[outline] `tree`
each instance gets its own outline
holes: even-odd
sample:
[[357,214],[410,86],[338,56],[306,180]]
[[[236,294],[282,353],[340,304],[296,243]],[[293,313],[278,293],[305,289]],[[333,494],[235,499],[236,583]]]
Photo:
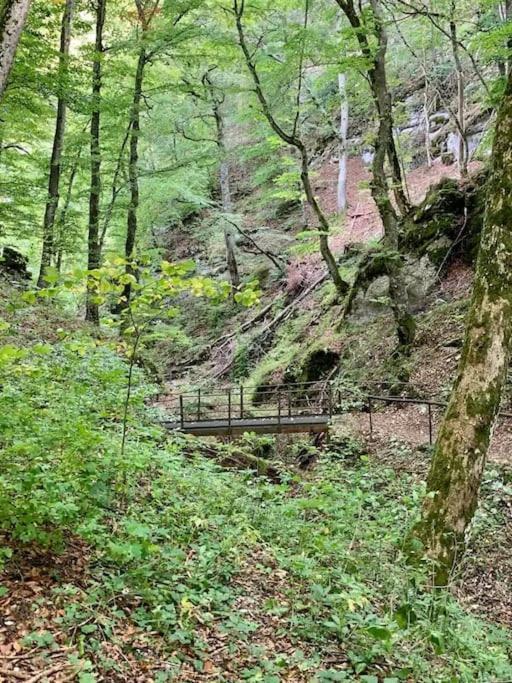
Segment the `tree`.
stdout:
[[54,254],[55,241],[54,228],[59,199],[62,158],[66,125],[67,98],[66,94],[68,65],[71,36],[71,29],[75,0],[66,0],[62,20],[60,41],[59,68],[58,78],[59,88],[55,128],[48,183],[48,198],[46,203],[43,226],[43,242],[40,269],[38,281],[38,286],[44,286],[44,278],[47,268],[51,265]]
[[[379,120],[379,130],[377,136],[378,151],[376,150],[373,172],[374,181],[377,185],[376,189],[382,196],[384,181],[386,185],[385,191],[387,195],[387,184],[382,168],[387,156],[391,166],[393,181],[393,190],[397,204],[403,214],[407,213],[410,207],[409,202],[405,194],[401,166],[393,134],[393,117],[392,102],[387,80],[386,56],[388,44],[387,35],[382,15],[380,0],[371,0],[370,5],[373,24],[368,27],[365,23],[365,15],[359,14],[353,0],[335,0],[345,15],[354,31],[362,55],[368,64],[367,70],[369,82]],[[372,33],[376,41],[376,50],[369,40]]]
[[[96,0],[96,24],[95,51],[93,61],[92,100],[92,110],[90,134],[91,176],[89,199],[88,248],[88,271],[94,271],[100,267],[101,251],[99,235],[101,188],[101,157],[100,134],[101,106],[102,78],[104,50],[103,36],[106,16],[106,6],[107,0]],[[86,320],[95,324],[99,325],[99,308],[96,299],[93,279],[90,276],[86,302]]]
[[338,183],[337,194],[337,205],[338,211],[342,212],[346,210],[347,206],[347,170],[348,156],[347,141],[349,117],[349,105],[346,84],[346,73],[340,73],[338,77],[338,83],[340,99],[339,159]]
[[436,563],[435,578],[438,585],[446,584],[463,548],[467,530],[477,507],[479,489],[491,435],[498,413],[509,361],[512,316],[512,72],[498,112],[492,158],[492,167],[488,185],[485,217],[471,305],[467,321],[464,344],[456,380],[439,434],[427,481],[427,495],[424,502],[421,521],[414,532],[423,542],[427,555]]
[[[221,193],[221,202],[223,214],[233,214],[233,205],[231,193],[230,168],[227,152],[225,129],[225,117],[223,111],[223,106],[225,102],[225,93],[213,83],[211,73],[207,72],[203,79],[205,85],[209,93],[216,129],[216,141],[220,157],[219,174],[219,181]],[[235,242],[231,227],[225,217],[224,222],[224,238],[226,246],[226,259],[231,281],[233,288],[237,288],[240,283],[240,279],[235,251]]]
[[[393,119],[392,102],[387,80],[386,57],[388,42],[379,0],[371,0],[372,22],[371,30],[376,40],[376,49],[372,48],[366,28],[352,0],[335,0],[344,13],[355,33],[362,55],[368,63],[368,77],[378,117],[378,129],[374,144],[375,150],[372,172],[372,195],[379,212],[384,227],[384,246],[395,252],[399,253],[399,225],[398,216],[390,197],[385,165],[388,157],[391,166],[394,184],[393,190],[396,202],[404,214],[410,209],[403,187],[400,163],[393,135]],[[401,271],[401,263],[393,266],[390,273],[390,293],[391,305],[395,319],[400,351],[408,351],[414,339],[415,333],[415,323],[407,308],[407,297]]]
[[[141,32],[139,49],[134,82],[133,97],[130,113],[129,128],[129,158],[128,169],[130,196],[127,218],[127,228],[125,246],[125,256],[128,264],[126,273],[136,275],[131,264],[134,254],[138,224],[138,210],[140,201],[139,180],[139,141],[141,130],[140,113],[143,94],[143,87],[145,70],[151,56],[147,48],[147,37],[153,19],[159,7],[160,0],[135,0],[137,14]],[[129,280],[125,285],[124,294],[125,304],[130,301],[132,284]]]
[[14,60],[19,40],[30,8],[31,0],[3,0],[0,10],[0,99],[2,98]]
[[[316,198],[310,176],[310,160],[307,146],[299,134],[300,112],[303,75],[303,58],[299,59],[297,91],[293,125],[291,131],[287,131],[277,120],[273,113],[268,99],[264,91],[262,82],[254,59],[254,55],[249,48],[243,24],[245,0],[233,0],[233,7],[239,44],[244,56],[247,68],[253,81],[255,93],[260,104],[262,112],[271,128],[281,140],[297,151],[300,160],[301,180],[308,204],[319,223],[319,232],[320,252],[333,282],[339,295],[343,298],[349,289],[348,284],[342,279],[328,240],[330,229],[329,223]],[[307,29],[307,23],[309,4],[306,0],[304,19],[304,25]]]

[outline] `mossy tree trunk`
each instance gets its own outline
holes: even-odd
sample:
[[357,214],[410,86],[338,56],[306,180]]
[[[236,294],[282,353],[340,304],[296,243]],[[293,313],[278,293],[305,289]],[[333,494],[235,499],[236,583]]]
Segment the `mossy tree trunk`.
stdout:
[[445,585],[464,545],[466,533],[477,506],[479,489],[492,431],[498,412],[509,361],[509,350],[512,325],[512,73],[498,113],[484,224],[471,306],[467,322],[465,340],[457,377],[437,441],[434,455],[427,481],[427,492],[420,522],[415,531],[424,544],[427,554],[436,564],[435,578],[438,585]]
[[[344,13],[355,33],[362,55],[368,62],[368,77],[378,117],[378,128],[374,145],[375,151],[372,170],[371,192],[383,224],[385,246],[391,250],[399,252],[399,218],[390,197],[390,189],[386,172],[386,159],[391,165],[395,201],[402,214],[406,214],[410,207],[405,194],[400,164],[393,136],[393,115],[392,102],[387,80],[386,60],[387,48],[387,36],[378,0],[371,0],[373,25],[367,27],[352,0],[335,0]],[[391,306],[396,324],[399,352],[404,355],[408,354],[414,340],[416,324],[413,317],[408,311],[406,290],[401,265],[398,261],[389,273]],[[376,47],[370,44],[369,33],[376,37]]]

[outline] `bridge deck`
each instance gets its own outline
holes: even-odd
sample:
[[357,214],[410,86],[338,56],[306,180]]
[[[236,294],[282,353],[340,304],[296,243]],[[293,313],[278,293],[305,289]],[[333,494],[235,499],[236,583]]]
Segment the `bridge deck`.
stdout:
[[246,432],[265,433],[297,433],[301,432],[320,433],[328,430],[330,419],[328,415],[306,415],[308,416],[251,418],[224,420],[209,420],[193,421],[175,422],[167,421],[163,423],[169,430],[177,430],[198,436],[222,436],[241,435]]

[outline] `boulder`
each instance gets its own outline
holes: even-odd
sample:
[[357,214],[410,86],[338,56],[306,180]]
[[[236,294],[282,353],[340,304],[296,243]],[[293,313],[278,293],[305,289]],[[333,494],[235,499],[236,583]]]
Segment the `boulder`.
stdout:
[[28,268],[28,258],[14,248],[7,246],[3,248],[2,256],[0,258],[0,275],[5,279],[14,284],[26,283],[27,281],[31,279],[31,274]]
[[417,312],[424,308],[428,297],[436,283],[437,277],[436,269],[428,256],[425,255],[418,260],[410,259],[409,258],[403,269],[407,292],[409,311],[412,313]]

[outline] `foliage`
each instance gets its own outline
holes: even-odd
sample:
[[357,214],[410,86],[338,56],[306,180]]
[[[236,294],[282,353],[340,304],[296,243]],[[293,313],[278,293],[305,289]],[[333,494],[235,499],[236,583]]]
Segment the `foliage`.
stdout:
[[[402,476],[347,451],[344,445],[334,459],[325,459],[311,480],[275,485],[249,479],[250,475],[223,472],[213,463],[197,458],[191,461],[181,457],[182,439],[166,441],[158,428],[152,425],[144,400],[152,390],[137,371],[131,430],[124,457],[120,457],[121,407],[118,397],[125,384],[126,367],[109,346],[76,336],[53,345],[23,351],[12,346],[2,348],[2,464],[0,512],[3,526],[16,538],[63,545],[65,535],[78,534],[91,545],[95,560],[90,584],[80,594],[68,586],[60,625],[71,637],[86,616],[88,626],[79,630],[83,650],[94,662],[100,627],[105,640],[127,613],[133,622],[149,632],[161,634],[174,652],[189,648],[198,662],[209,657],[198,631],[220,623],[229,643],[249,642],[256,624],[241,618],[234,608],[236,593],[229,580],[259,553],[261,570],[274,573],[276,565],[286,580],[287,592],[269,596],[263,610],[279,617],[292,636],[310,644],[317,654],[303,655],[301,667],[314,680],[339,680],[340,670],[321,665],[323,651],[340,647],[348,661],[344,680],[357,680],[357,675],[372,676],[378,662],[386,661],[388,674],[397,680],[446,681],[492,680],[511,676],[506,654],[507,635],[465,614],[452,598],[422,591],[427,575],[406,565],[402,549],[403,530],[416,516],[422,490]],[[298,661],[293,657],[240,668],[241,679],[264,681],[294,668]],[[181,668],[179,658],[170,657],[176,672]],[[113,607],[120,599],[129,612]],[[58,602],[61,589],[57,589],[52,599]]]

